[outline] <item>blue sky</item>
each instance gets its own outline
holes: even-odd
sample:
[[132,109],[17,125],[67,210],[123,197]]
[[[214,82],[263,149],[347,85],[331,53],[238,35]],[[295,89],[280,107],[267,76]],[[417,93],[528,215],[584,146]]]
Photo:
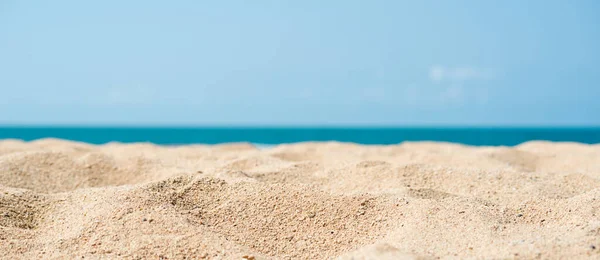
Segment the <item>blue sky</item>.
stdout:
[[0,2],[0,124],[252,125],[600,125],[600,1],[270,1],[5,1]]

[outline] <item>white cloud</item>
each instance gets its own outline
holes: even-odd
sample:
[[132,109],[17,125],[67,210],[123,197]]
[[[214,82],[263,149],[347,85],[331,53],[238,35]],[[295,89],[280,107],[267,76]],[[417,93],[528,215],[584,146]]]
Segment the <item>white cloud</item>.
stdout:
[[440,103],[457,104],[473,101],[481,105],[488,103],[488,92],[485,85],[482,81],[494,79],[496,77],[496,73],[492,69],[474,67],[472,66],[454,67],[435,65],[429,69],[429,79],[438,86],[442,88],[439,92]]
[[493,71],[489,69],[482,68],[468,67],[450,67],[435,65],[430,68],[429,73],[429,79],[432,81],[437,83],[446,81],[451,82],[463,82],[473,80],[486,80],[493,79],[495,75]]

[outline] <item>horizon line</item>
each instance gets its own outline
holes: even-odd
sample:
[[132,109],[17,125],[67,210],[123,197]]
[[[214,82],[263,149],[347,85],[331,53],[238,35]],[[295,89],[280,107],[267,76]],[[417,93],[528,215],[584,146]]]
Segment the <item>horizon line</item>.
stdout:
[[600,125],[586,125],[564,124],[560,125],[542,124],[516,124],[512,125],[504,124],[490,125],[484,124],[480,125],[470,124],[466,124],[462,125],[458,124],[245,124],[151,124],[4,124],[0,123],[0,128],[128,128],[132,129],[145,128],[164,128],[187,129],[198,129],[202,128],[209,129],[288,129],[292,128],[309,129],[371,129],[375,128],[386,129],[398,129],[402,128],[406,129],[435,128],[441,129],[445,128],[450,129],[486,129],[493,128],[504,129],[527,128],[531,129],[540,128],[577,129],[585,128],[587,129],[600,128]]

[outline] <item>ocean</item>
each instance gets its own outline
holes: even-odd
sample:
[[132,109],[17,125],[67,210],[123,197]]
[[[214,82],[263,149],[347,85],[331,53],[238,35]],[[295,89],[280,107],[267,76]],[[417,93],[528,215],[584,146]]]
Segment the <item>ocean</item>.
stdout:
[[18,139],[29,141],[44,138],[57,138],[96,144],[115,142],[131,143],[136,142],[148,142],[165,145],[198,144],[213,144],[233,142],[247,142],[265,146],[278,144],[311,141],[328,141],[351,142],[363,144],[395,144],[407,141],[436,141],[460,143],[470,145],[497,145],[510,146],[533,140],[538,140],[587,143],[592,144],[600,143],[600,127],[580,128],[513,128],[501,127],[497,128],[469,127],[386,127],[373,128],[365,127],[342,128],[330,127],[14,127],[0,127],[0,139]]

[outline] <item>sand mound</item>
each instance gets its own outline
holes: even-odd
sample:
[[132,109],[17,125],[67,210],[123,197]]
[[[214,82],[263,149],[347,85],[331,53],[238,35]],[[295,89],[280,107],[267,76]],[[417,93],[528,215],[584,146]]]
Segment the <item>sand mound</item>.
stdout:
[[446,258],[600,258],[600,146],[568,143],[530,142],[514,147],[474,147],[445,143],[408,143],[386,146],[364,146],[337,142],[288,144],[262,150],[245,143],[210,146],[201,145],[164,147],[146,143],[138,144],[111,143],[99,146],[53,139],[31,142],[12,140],[0,141],[0,250],[9,258],[58,258],[195,259],[204,258],[237,259],[397,259]]
[[231,185],[222,180],[210,178],[189,181],[177,179],[153,185],[151,189],[155,193],[150,198],[163,198],[157,202],[164,200],[175,206],[179,212],[188,216],[193,222],[207,227],[214,232],[224,235],[233,241],[246,246],[262,254],[274,256],[323,258],[335,256],[358,244],[364,244],[382,236],[384,231],[397,216],[399,207],[392,201],[365,195],[359,196],[332,196],[308,187],[293,185],[262,185],[258,183],[238,183]]
[[0,184],[11,187],[29,189],[36,192],[47,193],[64,192],[80,188],[91,187],[112,186],[133,183],[145,174],[141,170],[141,165],[129,165],[126,167],[119,167],[115,161],[110,157],[103,154],[95,153],[88,153],[81,156],[76,156],[68,153],[49,151],[37,151],[35,152],[23,152],[8,154],[0,157]]
[[0,226],[7,228],[34,229],[39,223],[43,217],[44,199],[43,197],[34,193],[27,191],[4,188],[0,188]]

